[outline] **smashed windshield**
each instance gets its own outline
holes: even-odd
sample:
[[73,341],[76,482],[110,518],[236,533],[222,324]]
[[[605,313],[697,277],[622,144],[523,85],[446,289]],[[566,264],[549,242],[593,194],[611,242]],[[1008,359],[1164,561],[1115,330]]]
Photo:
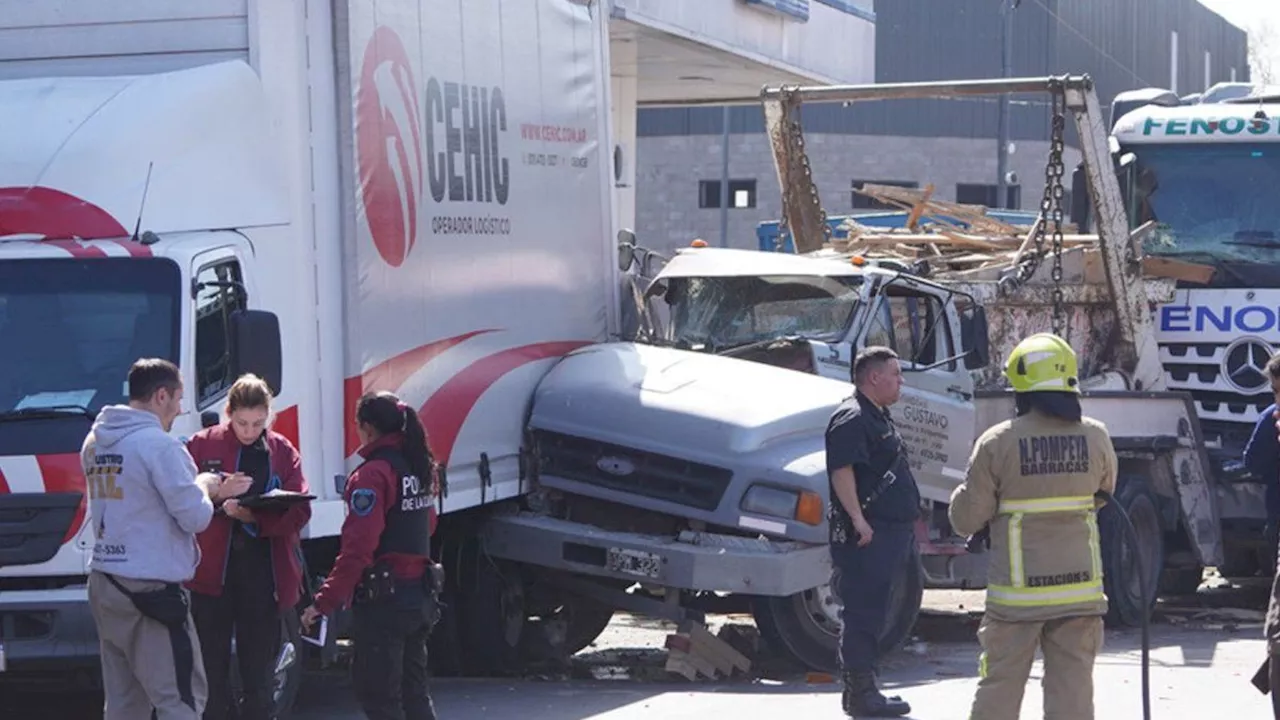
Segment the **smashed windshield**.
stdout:
[[1158,231],[1148,236],[1143,249],[1154,255],[1191,257],[1230,262],[1275,262],[1280,245],[1280,204],[1275,201],[1280,185],[1280,144],[1221,143],[1212,145],[1142,146],[1127,149],[1137,156],[1136,170],[1132,175],[1133,190],[1126,199],[1134,227],[1155,219]]
[[715,277],[669,278],[665,298],[671,309],[671,321],[667,326],[665,339],[677,346],[717,351],[783,336],[796,336],[819,340],[836,340],[844,335],[858,300],[861,277],[765,276],[761,277]]

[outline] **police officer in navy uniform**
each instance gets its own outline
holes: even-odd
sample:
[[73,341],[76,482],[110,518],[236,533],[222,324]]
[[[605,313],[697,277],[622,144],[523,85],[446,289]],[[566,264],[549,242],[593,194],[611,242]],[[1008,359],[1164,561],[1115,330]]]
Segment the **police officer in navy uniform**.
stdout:
[[832,564],[832,590],[842,601],[840,652],[843,686],[843,711],[850,717],[898,717],[910,713],[910,705],[898,696],[886,697],[877,688],[876,663],[881,652],[882,635],[889,624],[891,591],[915,556],[914,524],[919,516],[919,492],[908,465],[905,449],[890,416],[889,407],[899,400],[903,379],[897,354],[890,348],[872,345],[857,353],[851,373],[857,391],[832,414],[826,434],[826,458],[831,487],[828,515]]
[[357,404],[355,421],[362,445],[357,453],[365,460],[351,475],[346,486],[347,516],[342,528],[339,554],[327,579],[302,617],[303,626],[310,628],[321,615],[327,617],[350,602],[353,612],[353,685],[366,716],[372,720],[434,720],[435,714],[428,687],[427,642],[438,615],[438,600],[443,578],[440,568],[430,560],[429,544],[436,523],[434,502],[438,489],[438,476],[418,414],[390,392],[362,395]]

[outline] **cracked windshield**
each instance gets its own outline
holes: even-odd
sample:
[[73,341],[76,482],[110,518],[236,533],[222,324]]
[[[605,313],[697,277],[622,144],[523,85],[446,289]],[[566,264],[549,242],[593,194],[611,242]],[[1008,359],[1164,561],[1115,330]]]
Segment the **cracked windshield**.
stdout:
[[1154,219],[1158,224],[1155,233],[1148,237],[1143,247],[1150,254],[1171,257],[1199,257],[1205,260],[1233,262],[1275,262],[1280,248],[1280,205],[1276,194],[1280,184],[1280,148],[1273,144],[1239,144],[1199,146],[1139,146],[1136,150],[1137,166],[1129,210],[1135,226]]
[[665,339],[679,347],[718,351],[782,337],[800,337],[818,340],[835,339],[846,329],[858,299],[860,277],[765,276],[759,277],[673,278],[665,298],[671,305],[671,322]]

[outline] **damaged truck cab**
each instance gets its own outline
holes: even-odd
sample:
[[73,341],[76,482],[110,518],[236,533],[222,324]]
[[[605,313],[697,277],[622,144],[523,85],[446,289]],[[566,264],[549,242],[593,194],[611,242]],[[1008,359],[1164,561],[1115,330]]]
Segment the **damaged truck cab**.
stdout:
[[[896,412],[927,510],[947,498],[964,471],[970,439],[948,429],[974,426],[972,368],[986,364],[985,315],[970,299],[919,277],[885,268],[745,251],[699,248],[680,252],[648,287],[646,302],[662,297],[672,317],[664,329],[647,328],[643,342],[596,345],[565,357],[538,386],[529,423],[543,510],[505,517],[488,525],[487,550],[496,556],[657,589],[667,602],[602,593],[600,600],[680,621],[697,594],[745,594],[763,635],[813,668],[835,668],[839,627],[838,600],[829,592],[830,567],[826,511],[830,498],[825,462],[825,430],[833,410],[854,391],[848,375],[854,348],[869,345],[897,346],[910,379]],[[893,616],[886,619],[886,643],[892,647],[906,638],[919,611],[924,581],[919,559],[912,558],[899,575]],[[537,543],[532,540],[547,531],[560,533],[561,543]],[[579,581],[567,579],[578,591],[591,592]],[[822,372],[794,372],[817,366]]]

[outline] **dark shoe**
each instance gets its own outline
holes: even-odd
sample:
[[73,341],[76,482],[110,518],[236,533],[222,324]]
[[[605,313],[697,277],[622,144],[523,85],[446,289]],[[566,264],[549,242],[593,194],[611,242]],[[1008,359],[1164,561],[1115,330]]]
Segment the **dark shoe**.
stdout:
[[846,715],[851,718],[901,717],[911,712],[910,705],[896,696],[887,698],[877,689],[875,677],[871,672],[847,673],[844,678],[844,687],[842,695],[842,707]]

